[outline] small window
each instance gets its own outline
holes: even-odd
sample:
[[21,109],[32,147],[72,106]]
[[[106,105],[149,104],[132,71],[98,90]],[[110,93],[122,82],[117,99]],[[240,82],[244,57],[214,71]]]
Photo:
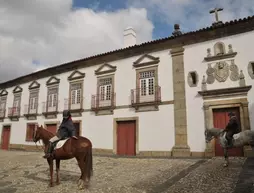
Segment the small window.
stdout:
[[196,85],[197,84],[197,80],[196,73],[194,72],[189,73],[191,74],[192,82],[192,84]]
[[254,74],[254,62],[252,63],[251,64],[252,74]]
[[193,72],[189,72],[188,75],[188,83],[190,87],[194,87],[197,86],[198,82],[198,75],[196,71],[191,71]]

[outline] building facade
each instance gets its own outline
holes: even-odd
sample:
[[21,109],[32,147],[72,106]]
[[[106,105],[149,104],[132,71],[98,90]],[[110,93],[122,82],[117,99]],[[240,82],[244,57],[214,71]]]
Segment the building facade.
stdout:
[[[254,58],[250,43],[254,38],[254,16],[243,19],[222,24],[214,24],[208,28],[184,34],[182,34],[176,26],[173,36],[134,46],[136,35],[130,27],[125,32],[124,37],[126,48],[94,56],[53,67],[9,81],[0,84],[0,121],[1,149],[23,149],[28,150],[35,149],[35,145],[32,141],[33,130],[37,125],[43,125],[45,129],[55,132],[60,124],[63,110],[68,108],[71,112],[79,135],[85,136],[92,140],[94,151],[103,154],[161,156],[191,156],[196,157],[220,155],[221,149],[214,140],[209,144],[205,144],[204,129],[213,126],[221,128],[225,126],[228,112],[235,111],[241,123],[241,130],[254,128],[254,92],[252,86],[254,82]],[[249,148],[231,150],[232,155],[242,156],[249,154]]]

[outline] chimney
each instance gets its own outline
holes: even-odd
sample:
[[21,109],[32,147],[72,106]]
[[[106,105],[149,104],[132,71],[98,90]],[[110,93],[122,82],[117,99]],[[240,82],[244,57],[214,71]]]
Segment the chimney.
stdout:
[[182,31],[181,33],[179,24],[174,24],[174,31],[172,33],[173,36],[178,36],[182,35]]
[[125,48],[128,47],[136,45],[136,34],[133,28],[131,27],[129,27],[125,29],[124,32],[124,46]]

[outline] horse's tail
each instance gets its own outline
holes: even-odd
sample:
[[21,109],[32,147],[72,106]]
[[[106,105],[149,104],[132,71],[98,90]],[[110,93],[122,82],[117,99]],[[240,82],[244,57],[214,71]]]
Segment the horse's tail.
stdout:
[[87,152],[84,160],[85,164],[85,171],[86,179],[90,180],[91,176],[92,178],[93,172],[93,164],[92,149],[92,145],[90,144],[89,148],[88,146],[88,150]]

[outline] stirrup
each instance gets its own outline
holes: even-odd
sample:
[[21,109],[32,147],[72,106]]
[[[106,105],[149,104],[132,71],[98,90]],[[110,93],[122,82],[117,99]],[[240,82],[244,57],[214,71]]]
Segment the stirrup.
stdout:
[[46,159],[51,157],[52,155],[50,153],[46,153],[43,157],[43,158],[47,158]]

